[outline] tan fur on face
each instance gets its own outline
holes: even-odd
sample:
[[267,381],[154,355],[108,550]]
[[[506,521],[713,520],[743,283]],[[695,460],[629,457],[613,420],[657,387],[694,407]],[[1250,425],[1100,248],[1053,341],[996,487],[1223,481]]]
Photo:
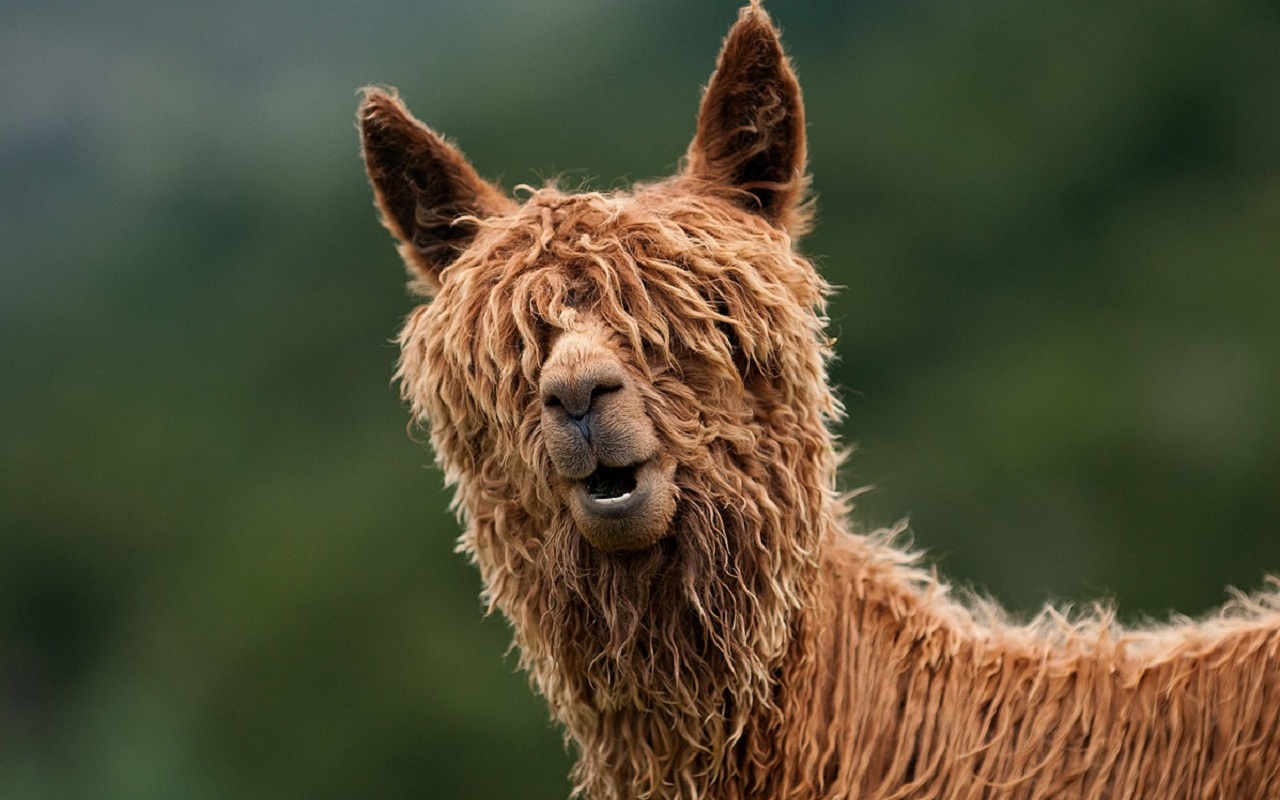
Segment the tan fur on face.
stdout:
[[[823,379],[822,283],[779,231],[730,205],[693,196],[678,183],[639,188],[632,196],[564,195],[550,189],[538,192],[514,216],[485,220],[474,246],[445,271],[440,293],[412,315],[402,335],[404,394],[426,421],[469,525],[463,545],[479,562],[491,601],[516,622],[522,653],[541,689],[578,739],[613,746],[595,734],[606,711],[687,741],[688,757],[700,762],[699,747],[727,747],[738,724],[724,709],[725,698],[739,695],[742,714],[767,700],[769,671],[785,651],[788,618],[799,604],[801,564],[813,558],[817,531],[802,518],[817,519],[826,503],[834,464],[824,418],[837,409]],[[540,389],[560,371],[598,366],[601,350],[617,360],[627,384],[627,413],[644,412],[640,427],[655,438],[659,456],[673,464],[678,506],[656,546],[618,557],[593,546],[564,497]],[[742,241],[714,249],[715,237],[731,231]],[[604,750],[585,757],[618,762]],[[570,476],[587,468],[561,464]],[[655,706],[676,716],[654,717]]]
[[[867,537],[849,533],[845,503],[834,491],[837,457],[829,427],[841,410],[826,381],[825,283],[793,245],[808,219],[800,90],[766,14],[753,2],[732,29],[706,94],[684,171],[668,180],[611,194],[530,190],[518,206],[476,175],[455,148],[410,116],[393,97],[371,89],[360,111],[365,155],[379,207],[428,301],[413,311],[401,332],[401,392],[431,439],[465,525],[461,548],[479,565],[488,602],[512,622],[522,663],[576,749],[575,783],[594,800],[633,798],[1267,798],[1280,787],[1280,593],[1240,599],[1210,619],[1125,632],[1102,610],[1070,620],[1052,609],[1021,626],[981,599],[956,600],[884,531]],[[634,512],[608,517],[583,491],[600,467],[635,468]]]

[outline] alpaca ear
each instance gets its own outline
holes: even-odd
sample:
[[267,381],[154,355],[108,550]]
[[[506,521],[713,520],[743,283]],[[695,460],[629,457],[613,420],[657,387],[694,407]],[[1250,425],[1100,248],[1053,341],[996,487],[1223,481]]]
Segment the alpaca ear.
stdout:
[[725,41],[714,72],[702,98],[696,135],[687,154],[686,173],[720,188],[733,189],[738,202],[794,236],[805,232],[809,215],[805,197],[808,186],[804,114],[799,84],[771,21],[757,0],[743,8]]
[[364,161],[383,223],[401,243],[399,250],[407,265],[421,277],[427,290],[439,289],[439,273],[470,245],[478,228],[474,218],[483,218],[502,211],[509,203],[501,191],[478,176],[462,153],[411,115],[395,95],[375,88],[366,89],[358,114]]

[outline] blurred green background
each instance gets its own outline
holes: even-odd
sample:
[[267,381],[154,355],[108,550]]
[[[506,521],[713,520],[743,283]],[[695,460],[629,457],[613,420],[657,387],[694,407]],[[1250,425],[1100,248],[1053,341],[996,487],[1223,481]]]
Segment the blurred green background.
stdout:
[[[669,172],[692,134],[698,96],[738,2],[579,0],[156,3],[10,0],[0,14],[0,798],[565,798],[568,756],[506,649],[505,623],[481,618],[476,573],[451,551],[456,529],[427,450],[411,441],[391,379],[397,323],[411,307],[388,235],[376,224],[352,126],[359,85],[395,84],[417,115],[458,140],[482,173],[512,185],[557,174],[605,187]],[[847,485],[876,484],[857,512],[868,525],[911,516],[916,539],[953,579],[981,587],[1015,608],[1112,596],[1126,619],[1210,609],[1228,584],[1254,589],[1280,562],[1280,7],[1270,0],[1049,4],[990,1],[771,0],[806,91],[821,227],[804,245],[842,291],[831,309],[853,456]]]

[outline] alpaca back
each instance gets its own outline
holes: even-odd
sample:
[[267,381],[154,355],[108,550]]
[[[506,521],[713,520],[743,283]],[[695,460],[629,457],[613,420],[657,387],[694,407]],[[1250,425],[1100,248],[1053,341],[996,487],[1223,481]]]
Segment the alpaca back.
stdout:
[[1050,608],[1029,624],[1015,625],[990,603],[953,600],[947,587],[912,565],[912,559],[881,538],[848,537],[825,554],[821,595],[805,613],[811,634],[790,662],[784,679],[783,715],[798,735],[784,737],[777,797],[1086,798],[1269,798],[1280,791],[1280,594],[1240,599],[1208,620],[1125,631],[1103,610],[1071,620]]

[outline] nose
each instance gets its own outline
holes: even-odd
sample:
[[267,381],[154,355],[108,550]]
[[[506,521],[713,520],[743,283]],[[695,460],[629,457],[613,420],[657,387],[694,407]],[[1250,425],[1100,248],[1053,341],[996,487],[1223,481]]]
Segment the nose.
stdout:
[[543,404],[548,409],[561,408],[568,417],[575,421],[583,421],[602,398],[623,388],[622,374],[614,369],[591,369],[573,373],[562,372],[544,375],[540,388],[540,393]]

